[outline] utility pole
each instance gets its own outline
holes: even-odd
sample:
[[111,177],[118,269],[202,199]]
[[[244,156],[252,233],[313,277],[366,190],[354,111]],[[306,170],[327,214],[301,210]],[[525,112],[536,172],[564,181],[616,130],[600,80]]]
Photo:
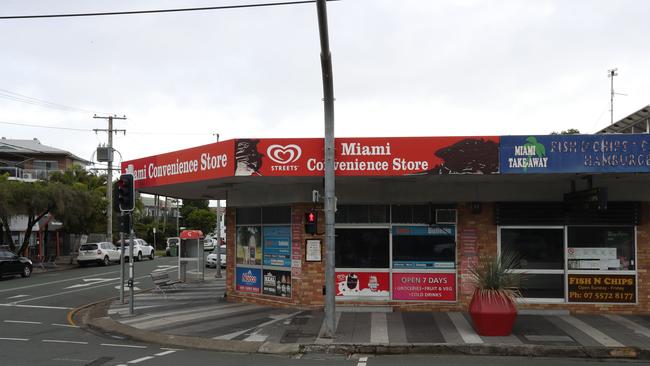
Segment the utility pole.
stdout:
[[614,120],[613,114],[614,112],[614,94],[615,96],[614,88],[613,83],[614,85],[614,77],[618,75],[617,72],[617,68],[612,69],[608,70],[608,77],[611,78],[610,91],[610,124],[613,124]]
[[107,174],[107,199],[108,203],[107,208],[107,241],[113,243],[112,236],[112,209],[113,205],[112,200],[112,178],[113,146],[113,133],[121,132],[126,133],[125,129],[117,130],[113,129],[113,119],[126,120],[126,116],[119,117],[114,115],[112,116],[100,116],[94,115],[94,119],[108,119],[108,129],[92,129],[96,133],[100,131],[107,132],[108,134],[108,142],[109,156]]
[[324,142],[325,152],[324,192],[325,228],[325,246],[326,250],[325,261],[325,324],[323,337],[333,338],[335,331],[335,252],[335,233],[334,229],[335,219],[334,211],[335,199],[334,145],[334,100],[332,66],[328,32],[326,0],[316,0],[321,50],[321,63],[324,99],[325,138]]
[[[222,278],[221,263],[221,248],[220,250],[221,242],[221,209],[220,198],[217,201],[217,214],[216,227],[217,243],[216,252],[217,260],[215,278]],[[217,132],[216,136],[217,144],[219,141],[219,135]]]

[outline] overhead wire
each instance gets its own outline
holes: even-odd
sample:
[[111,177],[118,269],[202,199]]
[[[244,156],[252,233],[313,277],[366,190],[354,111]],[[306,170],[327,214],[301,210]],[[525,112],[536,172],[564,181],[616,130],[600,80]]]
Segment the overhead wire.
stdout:
[[[0,121],[0,124],[20,126],[26,127],[41,128],[63,130],[81,132],[96,132],[92,129],[76,128],[56,126],[21,123],[4,121]],[[190,133],[184,132],[160,132],[138,131],[129,131],[128,134],[145,135],[175,135],[198,136],[211,135],[213,132],[207,132],[203,133],[197,132]]]
[[0,98],[11,100],[24,103],[43,107],[56,109],[68,111],[72,111],[74,110],[82,112],[91,113],[103,113],[99,112],[90,110],[57,103],[29,96],[4,89],[0,88]]
[[[56,14],[21,15],[0,16],[0,20],[32,19],[41,18],[53,18],[76,17],[103,16],[128,15],[162,13],[185,12],[200,11],[219,10],[245,8],[265,7],[274,6],[294,5],[310,3],[315,3],[317,0],[306,0],[302,1],[296,1],[276,2],[264,3],[246,4],[217,6],[205,7],[183,8],[161,9],[126,11],[98,12],[90,13],[78,13]],[[326,0],[329,1],[340,1],[338,0]]]

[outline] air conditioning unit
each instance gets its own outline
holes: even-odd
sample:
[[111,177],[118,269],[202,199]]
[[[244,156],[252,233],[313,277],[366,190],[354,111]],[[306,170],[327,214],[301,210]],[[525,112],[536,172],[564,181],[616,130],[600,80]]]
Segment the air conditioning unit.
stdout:
[[438,224],[456,224],[457,216],[457,210],[455,209],[436,209],[435,212],[436,220],[434,221]]
[[23,177],[21,178],[26,179],[34,179],[33,176],[33,174],[31,173],[23,173]]

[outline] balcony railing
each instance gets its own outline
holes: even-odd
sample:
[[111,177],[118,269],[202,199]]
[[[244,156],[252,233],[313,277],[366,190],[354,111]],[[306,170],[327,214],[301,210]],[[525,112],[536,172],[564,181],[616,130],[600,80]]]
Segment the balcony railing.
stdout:
[[8,173],[10,178],[14,178],[24,180],[48,180],[51,174],[55,172],[62,172],[61,170],[51,169],[52,170],[36,169],[25,169],[16,167],[4,166],[0,166],[0,175],[6,174]]

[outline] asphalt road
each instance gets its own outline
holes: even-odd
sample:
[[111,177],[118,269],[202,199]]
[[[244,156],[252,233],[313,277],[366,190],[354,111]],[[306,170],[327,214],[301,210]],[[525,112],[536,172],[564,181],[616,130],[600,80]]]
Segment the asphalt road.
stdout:
[[[551,362],[561,365],[574,365],[603,364],[603,361],[530,359],[480,357],[438,356],[374,356],[368,357],[333,355],[303,355],[299,357],[289,357],[227,353],[163,348],[157,345],[131,341],[114,335],[90,332],[72,325],[68,318],[70,311],[77,307],[118,295],[120,273],[118,264],[106,267],[89,267],[35,274],[29,279],[16,277],[0,279],[0,366],[42,365],[54,366],[63,365],[90,365],[94,366],[113,365],[177,365],[190,362],[192,366],[199,365],[263,365],[267,366],[284,365],[347,365],[366,366],[403,364],[412,365],[516,365],[526,362],[530,366],[545,365]],[[148,274],[154,270],[169,271],[172,278],[176,275],[176,258],[157,258],[153,261],[145,260],[135,264],[136,288],[147,289],[152,286]],[[629,365],[630,362],[605,362],[612,365]],[[213,275],[213,271],[208,271],[206,275]]]

